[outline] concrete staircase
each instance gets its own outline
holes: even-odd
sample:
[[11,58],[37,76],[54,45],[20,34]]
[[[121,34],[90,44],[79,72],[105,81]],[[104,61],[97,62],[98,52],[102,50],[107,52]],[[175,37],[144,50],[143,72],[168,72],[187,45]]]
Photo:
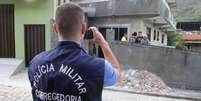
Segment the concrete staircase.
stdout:
[[8,79],[9,78],[13,75],[20,71],[20,69],[24,68],[22,66],[23,60],[11,58],[0,58],[0,78]]

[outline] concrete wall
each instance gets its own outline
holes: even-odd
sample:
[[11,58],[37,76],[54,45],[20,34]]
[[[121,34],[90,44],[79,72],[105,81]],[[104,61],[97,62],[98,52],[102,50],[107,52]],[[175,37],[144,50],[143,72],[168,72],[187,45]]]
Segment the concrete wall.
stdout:
[[51,43],[51,28],[50,19],[52,18],[54,10],[54,5],[53,0],[36,0],[33,2],[25,2],[25,0],[0,0],[0,4],[14,4],[15,8],[15,40],[16,54],[16,58],[24,60],[25,59],[25,55],[24,32],[24,24],[45,24],[46,28],[46,49],[49,49],[51,46],[50,41]]
[[196,45],[198,46],[191,46],[191,47],[193,51],[197,51],[201,52],[201,45]]
[[136,69],[147,70],[150,72],[154,73],[163,79],[165,83],[172,87],[180,88],[193,89],[197,90],[197,89],[201,90],[201,80],[200,76],[201,74],[201,55],[200,53],[196,53],[185,51],[176,50],[176,49],[158,47],[148,46],[143,46],[124,44],[126,43],[112,42],[111,45],[112,49],[118,58],[120,62],[122,65],[123,69],[134,68]]
[[201,52],[201,44],[187,44],[185,45],[189,50],[197,52]]

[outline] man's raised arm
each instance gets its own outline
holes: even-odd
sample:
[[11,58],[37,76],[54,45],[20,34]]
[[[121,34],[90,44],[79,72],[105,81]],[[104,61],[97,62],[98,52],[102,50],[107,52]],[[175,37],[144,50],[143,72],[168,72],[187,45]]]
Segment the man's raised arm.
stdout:
[[93,41],[100,46],[103,52],[105,59],[110,62],[116,71],[118,79],[119,81],[121,77],[121,67],[116,57],[113,53],[108,43],[104,38],[101,33],[100,33],[96,27],[91,27],[92,30],[94,34],[94,38]]

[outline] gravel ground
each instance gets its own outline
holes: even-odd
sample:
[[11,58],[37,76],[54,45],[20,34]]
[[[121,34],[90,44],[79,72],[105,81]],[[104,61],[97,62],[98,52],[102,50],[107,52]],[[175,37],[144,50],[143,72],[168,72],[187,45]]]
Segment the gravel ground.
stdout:
[[118,84],[115,86],[118,87],[127,89],[131,89],[135,91],[142,92],[152,92],[163,93],[167,93],[172,89],[166,85],[158,76],[147,71],[143,71],[131,69],[128,70],[126,70],[122,72],[122,81]]
[[31,93],[30,90],[25,89],[18,87],[8,86],[4,85],[0,85],[0,101],[32,101]]

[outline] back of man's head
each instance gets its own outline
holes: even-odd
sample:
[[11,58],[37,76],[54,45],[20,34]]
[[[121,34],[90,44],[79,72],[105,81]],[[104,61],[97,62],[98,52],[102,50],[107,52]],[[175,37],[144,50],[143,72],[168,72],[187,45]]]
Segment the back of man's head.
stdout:
[[59,30],[63,35],[64,36],[72,35],[73,34],[77,34],[79,31],[81,23],[84,21],[84,16],[85,18],[84,12],[80,6],[74,3],[66,3],[62,5],[57,8],[56,12],[56,16],[55,21],[58,25]]

